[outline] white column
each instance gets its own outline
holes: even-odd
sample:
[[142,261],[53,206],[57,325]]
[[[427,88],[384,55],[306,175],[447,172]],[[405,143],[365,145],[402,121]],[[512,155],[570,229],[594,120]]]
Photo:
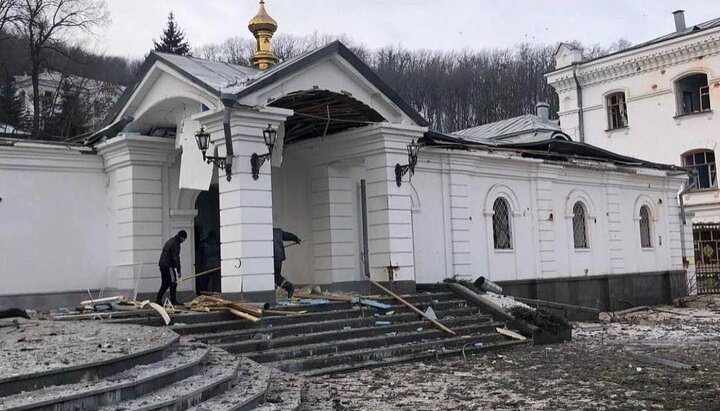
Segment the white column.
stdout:
[[312,179],[311,183],[313,242],[313,253],[315,272],[315,283],[320,284],[330,284],[336,282],[357,280],[355,260],[357,236],[357,217],[355,213],[353,198],[356,194],[353,183],[346,167],[336,167],[324,165],[313,168],[311,175]]
[[164,241],[163,232],[163,185],[162,169],[174,160],[176,153],[173,139],[143,136],[130,136],[120,135],[97,146],[98,153],[103,157],[105,170],[108,175],[108,199],[111,216],[109,227],[110,261],[108,269],[110,274],[109,283],[122,290],[131,290],[135,288],[136,278],[142,265],[142,279],[139,285],[139,291],[151,291],[159,287],[159,274],[157,264]]
[[389,281],[388,266],[396,266],[393,281],[415,281],[413,232],[412,221],[412,201],[409,191],[408,176],[404,176],[402,187],[397,187],[394,170],[396,164],[408,164],[407,144],[422,137],[424,130],[419,128],[410,128],[403,126],[387,125],[377,130],[382,134],[383,148],[381,153],[367,156],[365,160],[366,168],[368,216],[369,259],[371,276],[374,280]]
[[[254,181],[251,171],[250,159],[253,153],[262,154],[267,152],[263,137],[263,130],[270,125],[277,130],[280,124],[292,114],[291,110],[267,108],[255,111],[234,108],[231,119],[232,140],[234,153],[231,178],[228,182],[224,171],[219,171],[221,264],[222,287],[223,293],[264,293],[269,298],[274,293],[272,228],[273,230],[272,209],[271,165],[268,161],[261,167],[259,178]],[[211,141],[218,149],[219,155],[225,157],[226,146],[223,128],[223,112],[216,112],[195,116],[211,134]]]

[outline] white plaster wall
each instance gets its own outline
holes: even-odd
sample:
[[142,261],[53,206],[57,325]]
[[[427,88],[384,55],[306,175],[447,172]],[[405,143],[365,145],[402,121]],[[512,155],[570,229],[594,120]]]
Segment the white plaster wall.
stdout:
[[[498,281],[523,279],[630,273],[677,269],[682,269],[679,208],[675,196],[683,177],[663,177],[653,170],[647,175],[610,168],[604,169],[541,163],[537,161],[476,153],[446,153],[428,150],[423,151],[413,183],[422,210],[413,214],[415,264],[418,282],[437,282],[455,274],[474,278],[483,275]],[[492,204],[499,195],[506,198],[513,211],[512,222],[513,250],[494,250],[492,233]],[[586,204],[589,248],[580,250],[574,248],[572,225],[572,208],[576,200]],[[653,248],[641,250],[638,217],[641,204],[649,204],[655,218],[652,224]],[[448,187],[450,181],[464,181],[467,185],[468,209],[462,218],[457,218],[458,199],[452,196]],[[458,238],[464,239],[467,231],[471,253],[456,244]]]
[[[715,150],[716,160],[720,154],[720,118],[717,114],[720,106],[720,30],[712,29],[701,33],[666,42],[630,52],[580,65],[578,71],[582,87],[583,111],[585,142],[621,154],[661,163],[682,165],[682,154],[695,149]],[[691,73],[705,73],[708,78],[712,111],[677,117],[677,97],[675,91],[675,81]],[[558,92],[560,103],[560,122],[563,130],[578,141],[579,131],[577,90],[571,78],[571,68],[548,74],[548,81]],[[686,196],[685,202],[689,209],[698,209],[694,222],[715,222],[720,220],[720,203],[717,186],[714,190],[693,192]],[[615,130],[608,130],[605,95],[618,91],[625,92],[629,127]]]
[[106,244],[108,209],[106,201],[106,177],[102,170],[102,163],[99,157],[60,148],[24,148],[19,144],[15,147],[0,148],[0,274],[2,278],[1,295],[30,293],[34,294],[97,289],[105,286],[108,251]]

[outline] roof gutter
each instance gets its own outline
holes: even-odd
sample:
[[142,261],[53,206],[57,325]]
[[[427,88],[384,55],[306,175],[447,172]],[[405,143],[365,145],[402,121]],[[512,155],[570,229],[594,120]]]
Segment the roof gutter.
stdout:
[[231,180],[232,170],[232,164],[234,156],[231,127],[231,119],[232,109],[236,102],[235,95],[223,93],[221,96],[221,100],[224,106],[224,116],[223,125],[226,148],[225,169],[228,182]]
[[573,63],[573,78],[575,82],[576,86],[577,99],[578,111],[578,119],[579,139],[581,143],[585,143],[584,128],[584,115],[582,93],[582,87],[579,81],[577,74],[578,63]]

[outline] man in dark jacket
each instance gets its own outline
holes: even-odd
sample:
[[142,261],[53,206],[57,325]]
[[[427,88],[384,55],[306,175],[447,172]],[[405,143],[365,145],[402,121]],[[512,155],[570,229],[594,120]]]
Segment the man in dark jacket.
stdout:
[[293,284],[283,277],[281,273],[282,271],[282,263],[286,258],[284,241],[292,241],[299,245],[301,241],[295,234],[281,230],[280,228],[274,228],[273,233],[274,269],[274,279],[276,286],[280,287],[286,290],[288,294],[288,298],[291,298],[294,292],[294,288]]
[[181,244],[187,238],[187,234],[185,230],[181,230],[164,244],[159,261],[159,267],[161,275],[161,285],[156,298],[156,302],[162,306],[162,298],[169,287],[170,291],[170,300],[173,305],[178,305],[176,292],[177,288],[177,282],[181,275],[180,252],[181,248]]

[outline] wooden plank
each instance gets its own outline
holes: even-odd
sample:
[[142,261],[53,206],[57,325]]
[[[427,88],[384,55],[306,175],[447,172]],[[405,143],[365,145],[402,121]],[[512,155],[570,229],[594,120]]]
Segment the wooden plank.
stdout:
[[263,314],[278,315],[292,316],[306,313],[306,311],[292,311],[272,310],[263,310]]
[[496,331],[501,334],[518,340],[525,340],[528,339],[524,336],[518,333],[502,328],[496,327]]
[[437,328],[451,335],[456,335],[456,333],[439,322],[429,317],[422,311],[405,300],[401,297],[390,290],[386,288],[374,280],[370,280],[371,283],[396,299],[400,302],[405,305],[418,314],[429,321]]
[[348,295],[326,294],[310,294],[295,292],[293,296],[294,298],[305,299],[324,299],[330,301],[351,302],[353,297]]
[[241,311],[231,308],[226,309],[232,314],[236,316],[253,322],[257,322],[261,320],[260,319],[256,317]]
[[244,312],[252,316],[257,317],[261,317],[264,310],[253,306],[227,300],[218,297],[210,296],[202,296],[205,300],[214,302],[239,311]]
[[185,278],[180,279],[178,282],[182,282],[199,277],[207,274],[212,273],[221,269],[221,267],[217,267],[212,269],[211,269]]
[[639,307],[635,307],[624,310],[614,312],[615,315],[624,315],[640,311],[648,310],[651,308],[647,306],[637,306]]

